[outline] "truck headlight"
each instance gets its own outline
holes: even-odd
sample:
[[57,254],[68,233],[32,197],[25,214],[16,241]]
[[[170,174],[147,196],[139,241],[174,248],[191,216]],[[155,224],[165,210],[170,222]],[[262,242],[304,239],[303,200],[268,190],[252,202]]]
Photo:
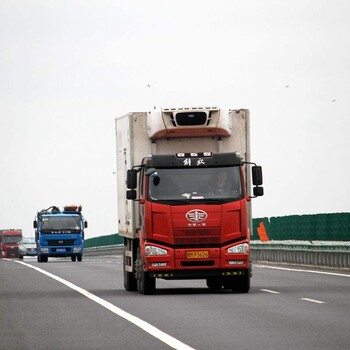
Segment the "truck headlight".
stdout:
[[74,253],[80,253],[81,251],[81,247],[74,247],[73,250]]
[[48,254],[49,252],[49,248],[41,248],[41,253]]
[[165,255],[167,254],[167,250],[154,246],[148,245],[146,246],[145,247],[145,252],[146,256],[154,256]]
[[248,243],[244,243],[242,244],[241,244],[229,247],[227,250],[227,252],[231,254],[236,253],[248,253],[249,251],[249,247]]

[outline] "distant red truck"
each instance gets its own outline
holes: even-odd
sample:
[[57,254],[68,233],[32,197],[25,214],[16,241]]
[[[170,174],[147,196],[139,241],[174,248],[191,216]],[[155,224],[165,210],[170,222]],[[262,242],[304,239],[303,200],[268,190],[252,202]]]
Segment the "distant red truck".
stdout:
[[2,229],[4,230],[0,230],[0,257],[7,258],[18,258],[19,256],[19,244],[22,238],[22,230],[18,229]]

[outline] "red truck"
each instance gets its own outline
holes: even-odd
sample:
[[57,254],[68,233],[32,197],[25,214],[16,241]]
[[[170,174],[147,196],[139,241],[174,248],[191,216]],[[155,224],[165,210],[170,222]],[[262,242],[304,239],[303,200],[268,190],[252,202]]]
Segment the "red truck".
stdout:
[[124,237],[124,286],[127,291],[138,291],[142,294],[154,294],[156,290],[156,279],[204,279],[209,289],[218,290],[223,288],[246,294],[250,288],[251,268],[250,255],[251,213],[251,198],[263,195],[261,167],[250,162],[249,109],[222,109],[215,107],[199,107],[195,108],[175,108],[131,113],[116,119],[118,224],[118,234]]
[[4,230],[0,230],[0,247],[1,257],[8,258],[18,258],[19,256],[19,243],[21,242],[22,236],[22,230],[18,229],[2,229]]

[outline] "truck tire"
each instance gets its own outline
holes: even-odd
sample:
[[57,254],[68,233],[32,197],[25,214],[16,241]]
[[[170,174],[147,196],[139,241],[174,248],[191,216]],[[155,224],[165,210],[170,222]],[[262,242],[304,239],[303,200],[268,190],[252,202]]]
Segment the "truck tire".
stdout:
[[38,254],[37,256],[37,260],[40,264],[42,261],[42,256]]
[[142,259],[141,260],[140,248],[138,249],[137,258],[137,262],[135,263],[137,267],[136,276],[137,274],[137,288],[140,294],[147,295],[151,295],[155,294],[156,288],[156,279],[152,277],[151,277],[149,272],[145,272],[144,269]]
[[233,292],[242,293],[248,293],[250,289],[250,275],[249,271],[246,271],[246,274],[241,276],[235,276],[234,278],[234,282],[232,290]]
[[141,294],[146,295],[154,295],[156,290],[155,278],[151,277],[149,272],[144,272],[144,270],[141,274],[141,278],[142,279],[138,280],[138,289]]
[[222,289],[222,279],[219,277],[209,277],[211,278],[207,278],[206,281],[207,287],[211,290],[218,290]]
[[126,249],[124,246],[123,257],[123,265],[124,283],[124,287],[126,291],[137,291],[137,282],[135,277],[133,273],[126,271],[126,255],[125,251]]
[[80,253],[77,257],[77,261],[80,262],[82,261],[82,256]]
[[76,256],[74,255],[72,256],[71,257],[71,261],[74,262],[76,261]]

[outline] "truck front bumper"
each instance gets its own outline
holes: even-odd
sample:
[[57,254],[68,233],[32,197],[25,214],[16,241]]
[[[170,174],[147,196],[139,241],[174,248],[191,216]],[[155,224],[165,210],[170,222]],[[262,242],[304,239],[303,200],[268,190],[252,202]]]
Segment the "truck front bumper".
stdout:
[[229,270],[217,269],[213,270],[209,269],[194,269],[190,270],[178,270],[158,271],[150,272],[150,276],[155,278],[170,279],[203,279],[213,277],[222,277],[224,278],[230,276],[241,276],[250,273],[249,269],[241,269]]
[[192,279],[197,277],[204,278],[218,276],[243,275],[250,269],[250,262],[249,247],[247,242],[238,242],[237,247],[245,243],[248,247],[248,251],[236,253],[229,253],[229,248],[231,248],[232,244],[223,247],[213,248],[183,248],[169,249],[169,247],[159,246],[167,254],[158,255],[144,256],[144,267],[146,271],[150,272],[153,277],[166,278],[188,278]]
[[83,254],[83,250],[82,246],[78,246],[60,247],[54,247],[51,246],[47,247],[39,247],[38,251],[38,255],[54,257],[65,257],[77,255],[81,255]]

